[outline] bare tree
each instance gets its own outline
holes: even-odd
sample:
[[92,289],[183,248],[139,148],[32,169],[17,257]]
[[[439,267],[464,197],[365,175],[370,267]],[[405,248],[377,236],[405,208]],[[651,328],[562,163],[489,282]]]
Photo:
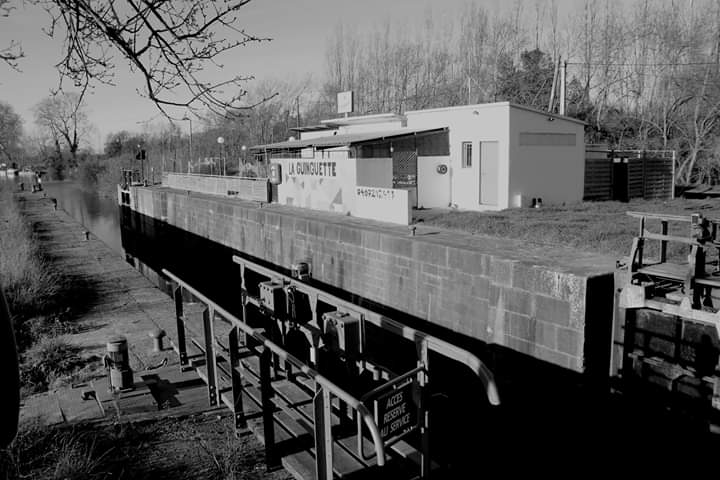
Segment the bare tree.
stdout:
[[55,94],[42,100],[35,106],[35,121],[38,126],[50,135],[56,147],[57,154],[61,154],[63,144],[66,148],[75,164],[81,141],[90,128],[81,95],[76,93]]
[[[63,40],[63,54],[57,66],[62,78],[70,79],[83,93],[96,82],[112,84],[115,70],[115,56],[119,54],[129,65],[131,70],[139,72],[144,80],[143,95],[153,101],[163,112],[172,107],[204,108],[215,112],[237,114],[249,107],[241,101],[245,93],[243,85],[249,76],[235,75],[216,83],[206,81],[210,69],[223,70],[222,57],[226,52],[251,43],[269,40],[247,32],[237,26],[239,10],[251,0],[196,2],[162,0],[30,0],[45,9],[52,19],[47,34]],[[14,44],[0,51],[0,58],[13,65],[22,53]],[[234,92],[231,98],[225,96],[225,90]],[[1,8],[7,0],[0,0]]]
[[22,127],[22,120],[19,115],[15,112],[11,105],[0,101],[0,159],[4,158],[9,163],[17,162],[21,149]]
[[[24,56],[23,52],[20,46],[17,42],[13,41],[8,46],[0,47],[0,60],[8,65],[12,68],[17,70],[18,66],[18,60]],[[0,0],[0,17],[8,17],[12,11],[13,7],[8,4],[7,0]]]

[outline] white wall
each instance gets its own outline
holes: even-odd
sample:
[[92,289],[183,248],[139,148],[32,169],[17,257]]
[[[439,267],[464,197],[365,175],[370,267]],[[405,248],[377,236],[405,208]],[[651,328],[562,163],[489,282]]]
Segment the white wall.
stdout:
[[356,194],[355,207],[351,214],[358,217],[399,224],[406,225],[410,223],[412,216],[408,195],[408,191],[404,189],[380,188],[357,186],[355,190]]
[[357,185],[374,187],[389,188],[393,188],[393,167],[391,158],[359,158],[357,161]]
[[342,125],[338,127],[338,134],[361,133],[384,132],[395,130],[402,128],[403,126],[401,118],[388,121],[384,121],[375,123],[366,123],[351,125]]
[[[474,210],[498,210],[508,207],[509,149],[509,113],[510,107],[508,103],[495,103],[419,111],[407,112],[407,127],[415,129],[449,127],[450,177],[451,201],[461,209]],[[481,141],[499,141],[499,162],[497,175],[498,193],[498,205],[484,205],[480,203],[480,145]],[[462,152],[462,144],[465,140],[472,142],[472,168],[461,168]]]
[[[542,198],[543,205],[577,202],[583,199],[584,179],[584,125],[560,118],[548,121],[549,116],[517,108],[512,108],[510,116],[511,139],[510,144],[510,190],[511,206],[529,206],[533,198]],[[532,132],[536,138],[529,143],[553,143],[552,134],[575,134],[575,145],[520,145],[520,134],[524,132]],[[522,199],[522,205],[517,204],[517,199]]]
[[329,130],[310,131],[304,132],[300,132],[299,138],[302,140],[306,140],[324,137],[333,136],[333,132],[337,130],[333,129],[327,129]]
[[[283,159],[273,159],[273,163],[280,163],[282,167],[282,183],[278,185],[278,202],[281,204],[313,209],[344,213],[354,210],[355,190],[357,173],[356,168],[356,159],[348,158],[348,151],[332,151],[321,155],[317,152],[314,159],[303,158]],[[308,169],[312,163],[312,172]]]
[[449,168],[446,174],[438,174],[437,167],[441,165],[449,165],[449,156],[419,156],[417,161],[418,169],[418,184],[417,193],[418,197],[417,201],[418,205],[427,208],[447,208],[450,203],[450,182],[451,180]]

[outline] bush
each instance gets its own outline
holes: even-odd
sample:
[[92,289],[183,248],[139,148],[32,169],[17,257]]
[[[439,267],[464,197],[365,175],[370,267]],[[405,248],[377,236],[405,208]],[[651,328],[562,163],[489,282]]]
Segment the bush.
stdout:
[[70,428],[70,429],[55,428],[37,424],[31,424],[22,427],[12,445],[7,450],[0,450],[0,478],[11,480],[30,478],[73,479],[98,479],[107,477],[106,466],[111,447],[99,445],[107,443],[95,432]]
[[87,158],[79,164],[78,172],[79,180],[84,187],[92,189],[97,189],[99,178],[105,174],[107,167],[102,161],[96,158]]
[[62,337],[43,337],[23,354],[21,368],[21,382],[26,393],[34,393],[45,390],[57,380],[73,374],[87,362],[79,357],[79,348],[69,343]]

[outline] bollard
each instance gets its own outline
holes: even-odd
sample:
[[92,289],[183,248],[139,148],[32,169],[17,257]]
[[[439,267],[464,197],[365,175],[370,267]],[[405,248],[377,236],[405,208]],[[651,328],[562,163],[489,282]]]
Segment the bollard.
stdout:
[[163,339],[166,335],[166,333],[163,329],[157,328],[147,333],[153,340],[153,349],[155,352],[159,352],[163,351]]
[[108,370],[109,382],[109,391],[130,389],[134,386],[133,373],[129,364],[129,357],[127,339],[122,336],[115,336],[108,339],[106,347],[107,353],[105,359],[105,365]]

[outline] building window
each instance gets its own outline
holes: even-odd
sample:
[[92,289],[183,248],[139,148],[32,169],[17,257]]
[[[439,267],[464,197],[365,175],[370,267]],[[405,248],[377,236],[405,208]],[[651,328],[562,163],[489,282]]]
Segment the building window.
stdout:
[[472,167],[472,142],[463,142],[462,145],[462,165],[461,163],[462,168],[468,168]]

